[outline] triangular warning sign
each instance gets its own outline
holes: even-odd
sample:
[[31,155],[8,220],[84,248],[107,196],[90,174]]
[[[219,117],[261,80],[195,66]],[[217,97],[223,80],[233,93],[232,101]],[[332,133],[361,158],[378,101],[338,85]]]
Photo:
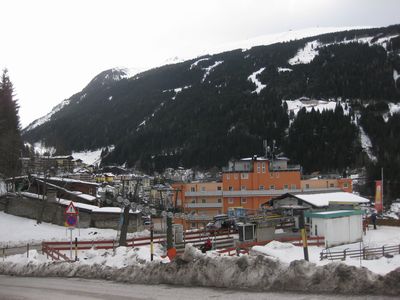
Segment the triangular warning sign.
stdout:
[[66,209],[66,214],[77,214],[77,211],[74,205],[73,204],[72,200]]

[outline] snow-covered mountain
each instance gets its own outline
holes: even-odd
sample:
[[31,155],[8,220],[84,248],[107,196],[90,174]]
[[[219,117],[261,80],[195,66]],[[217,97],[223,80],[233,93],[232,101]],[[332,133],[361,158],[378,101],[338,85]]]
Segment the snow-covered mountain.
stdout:
[[[115,149],[106,159],[119,164],[137,165],[147,169],[158,169],[177,166],[192,167],[196,166],[207,167],[224,165],[228,159],[262,152],[262,139],[275,140],[283,151],[287,140],[292,138],[290,129],[299,111],[304,107],[307,112],[330,110],[336,114],[336,107],[340,104],[345,114],[344,120],[349,128],[349,136],[354,142],[350,148],[352,160],[356,159],[354,153],[371,158],[377,155],[376,137],[371,137],[370,153],[363,154],[356,148],[366,144],[360,136],[370,136],[371,130],[363,122],[364,116],[377,108],[390,127],[395,111],[389,108],[400,100],[399,88],[400,58],[400,25],[385,28],[353,29],[332,33],[336,28],[317,28],[272,35],[221,47],[221,51],[210,49],[209,54],[187,60],[174,60],[166,65],[138,73],[118,68],[100,73],[80,92],[65,100],[49,114],[27,127],[24,132],[24,138],[33,143],[40,140],[65,152],[77,152],[100,149],[109,145],[115,145]],[[350,126],[358,126],[362,123],[364,133]],[[374,108],[376,103],[382,103],[383,107]],[[360,113],[360,124],[354,117]]]

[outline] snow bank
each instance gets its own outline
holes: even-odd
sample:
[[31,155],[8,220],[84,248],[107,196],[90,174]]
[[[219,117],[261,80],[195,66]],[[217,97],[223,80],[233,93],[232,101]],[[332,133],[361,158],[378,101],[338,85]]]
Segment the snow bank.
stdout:
[[[41,262],[41,258],[37,255],[37,259],[24,264],[16,262],[8,262],[0,263],[0,274],[26,276],[57,277],[76,277],[92,279],[106,279],[119,282],[149,284],[168,284],[190,286],[200,286],[271,291],[288,291],[322,293],[400,295],[400,268],[384,276],[376,275],[364,268],[358,268],[340,263],[331,263],[321,267],[300,259],[288,264],[262,256],[220,257],[209,257],[205,255],[199,255],[190,247],[186,250],[192,254],[186,256],[186,260],[179,258],[170,263],[164,263],[160,261],[137,263],[135,259],[129,260],[129,265],[121,267],[120,261],[113,265],[101,263],[88,264],[84,262]],[[122,247],[119,251],[126,252]]]

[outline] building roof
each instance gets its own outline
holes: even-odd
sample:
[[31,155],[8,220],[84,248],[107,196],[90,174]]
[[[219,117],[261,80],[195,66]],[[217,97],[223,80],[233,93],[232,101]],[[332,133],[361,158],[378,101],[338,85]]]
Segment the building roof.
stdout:
[[365,213],[364,211],[360,210],[339,210],[338,211],[334,211],[314,212],[305,212],[305,217],[318,218],[322,218],[327,219],[332,218],[336,218],[354,215],[361,215]]
[[303,201],[313,206],[318,207],[327,207],[330,203],[341,204],[354,204],[369,203],[369,200],[367,198],[361,197],[352,193],[337,191],[333,192],[329,191],[328,192],[308,193],[288,193],[278,197],[272,200],[278,200],[283,199],[289,197],[293,197]]

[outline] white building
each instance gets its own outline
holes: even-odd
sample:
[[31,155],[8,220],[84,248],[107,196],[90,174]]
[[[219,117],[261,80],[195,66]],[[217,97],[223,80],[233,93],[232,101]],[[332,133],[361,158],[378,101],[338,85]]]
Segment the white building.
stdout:
[[362,216],[365,212],[361,210],[338,210],[336,211],[327,211],[313,212],[311,211],[305,212],[305,217],[309,218],[310,230],[310,236],[325,236],[325,247],[331,247],[343,244],[353,243],[362,241],[363,234],[362,221]]

